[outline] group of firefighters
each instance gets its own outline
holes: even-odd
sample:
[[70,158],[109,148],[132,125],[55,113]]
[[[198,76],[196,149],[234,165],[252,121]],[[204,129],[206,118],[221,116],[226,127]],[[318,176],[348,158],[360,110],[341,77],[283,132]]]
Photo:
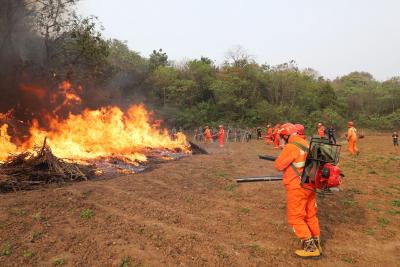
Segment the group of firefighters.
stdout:
[[[273,127],[271,125],[267,125],[267,131],[266,140],[267,144],[273,144],[275,149],[283,148],[284,143],[282,139],[279,134],[279,130],[282,125],[278,124]],[[348,125],[348,129],[345,135],[348,143],[348,148],[349,152],[353,155],[358,155],[359,151],[357,147],[358,134],[353,122],[349,120]],[[326,128],[322,123],[318,123],[316,131],[316,135],[322,138],[327,138],[331,144],[336,144],[336,135],[335,137],[336,129],[332,126]],[[298,129],[298,133],[302,138],[306,139],[304,131],[304,126],[300,124],[293,124]]]
[[[219,145],[221,148],[224,147],[225,141],[229,139],[229,132],[232,130],[228,130],[228,139],[223,125],[219,125],[219,131],[212,130],[209,126],[206,126],[204,131],[202,134],[199,129],[195,134],[195,139],[197,136],[201,136],[205,143],[212,143],[216,139],[218,139]],[[280,136],[279,131],[281,128],[281,124],[277,124],[273,127],[267,124],[267,128],[265,138],[267,144],[273,144],[274,149],[282,149],[284,145],[284,140]],[[358,155],[359,151],[357,147],[357,142],[358,138],[357,131],[352,121],[349,121],[346,136],[348,143],[348,148],[349,152],[353,155]],[[326,129],[322,123],[318,123],[316,133],[320,138],[327,138],[331,144],[336,144],[335,129],[332,125]],[[304,126],[300,124],[294,124],[297,130],[297,134],[304,139],[308,139],[305,135]],[[244,138],[248,141],[250,140],[252,135],[250,130],[246,130],[244,134]],[[261,139],[261,128],[257,126],[257,137]],[[241,135],[239,132],[239,136]]]

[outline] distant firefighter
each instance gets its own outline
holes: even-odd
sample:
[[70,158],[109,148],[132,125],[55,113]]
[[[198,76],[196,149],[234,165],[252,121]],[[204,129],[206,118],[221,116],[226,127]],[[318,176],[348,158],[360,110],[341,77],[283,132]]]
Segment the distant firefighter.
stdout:
[[348,148],[349,152],[353,155],[358,155],[359,153],[359,151],[357,147],[357,143],[358,139],[357,135],[357,131],[352,121],[349,121],[348,124],[348,130],[347,134]]
[[224,129],[223,125],[219,125],[219,145],[221,148],[224,147],[225,132]]

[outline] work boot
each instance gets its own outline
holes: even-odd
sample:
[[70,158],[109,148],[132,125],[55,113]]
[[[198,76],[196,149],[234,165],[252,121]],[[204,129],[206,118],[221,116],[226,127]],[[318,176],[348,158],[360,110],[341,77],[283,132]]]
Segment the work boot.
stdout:
[[303,240],[302,241],[302,245],[303,249],[301,250],[296,250],[295,253],[296,255],[304,258],[311,257],[316,257],[320,256],[320,252],[316,245],[315,244],[314,239],[310,237],[310,238]]
[[313,237],[314,242],[320,253],[321,254],[322,254],[322,250],[320,237]]

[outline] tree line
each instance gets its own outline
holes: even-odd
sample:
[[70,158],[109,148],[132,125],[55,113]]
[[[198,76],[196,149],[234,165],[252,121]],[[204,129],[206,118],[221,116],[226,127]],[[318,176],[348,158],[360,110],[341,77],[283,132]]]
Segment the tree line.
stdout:
[[204,56],[198,59],[193,59],[179,64],[170,60],[166,52],[161,49],[155,50],[147,57],[129,48],[126,42],[114,39],[106,39],[102,34],[101,23],[94,17],[80,17],[75,10],[77,0],[0,0],[1,11],[0,18],[0,75],[5,78],[0,79],[0,88],[6,97],[0,103],[1,113],[18,104],[8,101],[17,95],[21,81],[50,85],[58,79],[69,79],[83,86],[86,90],[84,97],[86,107],[115,104],[122,106],[137,102],[144,102],[161,116],[169,126],[191,128],[203,125],[216,125],[221,124],[244,127],[250,127],[286,121],[303,123],[308,129],[314,129],[317,121],[343,129],[348,120],[353,120],[358,126],[377,129],[388,129],[400,128],[400,77],[394,77],[386,81],[378,81],[369,73],[356,71],[332,80],[320,76],[317,71],[310,69],[299,69],[295,61],[277,65],[259,64],[241,48],[237,47],[228,52],[225,61],[218,65],[212,60]]

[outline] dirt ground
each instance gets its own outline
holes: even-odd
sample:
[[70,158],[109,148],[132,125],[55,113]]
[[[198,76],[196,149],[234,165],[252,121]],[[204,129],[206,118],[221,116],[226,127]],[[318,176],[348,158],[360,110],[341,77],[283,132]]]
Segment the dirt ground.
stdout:
[[280,181],[237,185],[233,177],[251,175],[270,175],[277,174],[271,162],[259,160],[257,154],[278,154],[262,141],[253,141],[247,144],[228,143],[224,149],[219,149],[216,144],[207,145],[211,155],[190,156],[180,160],[159,165],[154,170],[139,174],[24,192],[0,194],[0,266],[207,266],[400,266],[400,150],[395,151],[388,136],[379,135],[369,136],[359,142],[361,154],[357,159],[351,158],[344,147],[340,164],[346,176],[341,192],[334,195],[319,198],[319,215],[322,231],[324,254],[318,259],[306,260],[295,257],[293,251],[300,245],[286,222],[285,191]]

